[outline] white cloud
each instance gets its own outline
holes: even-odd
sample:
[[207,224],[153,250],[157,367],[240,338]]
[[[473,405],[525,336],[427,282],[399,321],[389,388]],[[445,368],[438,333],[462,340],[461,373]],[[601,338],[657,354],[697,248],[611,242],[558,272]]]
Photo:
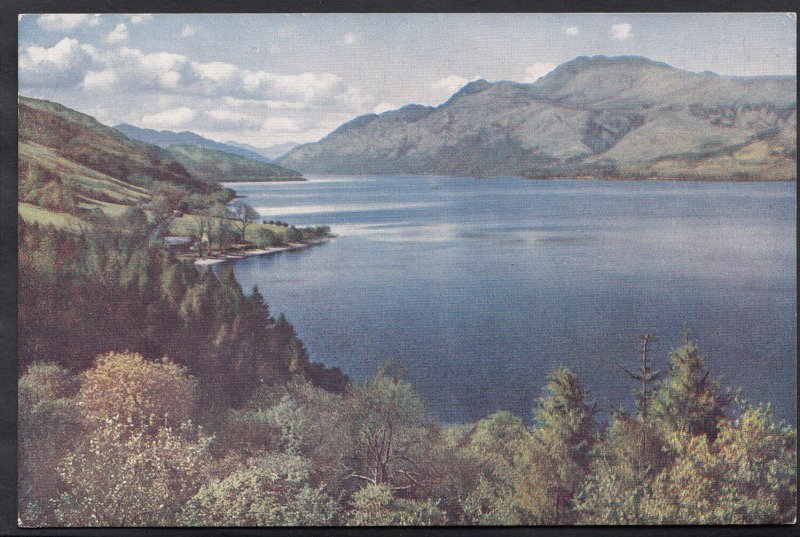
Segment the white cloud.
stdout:
[[373,108],[373,113],[380,114],[387,111],[392,110],[399,108],[400,107],[396,105],[391,103],[382,102],[377,105]]
[[191,25],[187,24],[183,28],[181,32],[181,36],[184,37],[189,37],[195,34],[197,30],[197,28]]
[[[263,70],[251,71],[230,63],[220,62],[196,62],[181,54],[164,52],[144,53],[138,49],[123,47],[109,49],[99,52],[89,45],[82,45],[76,39],[65,38],[49,49],[32,44],[19,50],[19,70],[21,87],[47,85],[91,87],[97,89],[101,87],[96,73],[104,72],[102,80],[114,80],[129,93],[157,90],[166,93],[220,98],[225,96],[257,99],[261,101],[280,101],[311,104],[359,104],[365,98],[352,88],[348,88],[339,75],[323,72],[307,72],[296,74],[279,74]],[[118,26],[112,34],[125,33]],[[89,71],[95,72],[86,82],[86,76]]]
[[282,52],[282,48],[277,44],[272,44],[269,48],[269,53],[273,55],[276,55]]
[[297,119],[286,117],[267,117],[262,124],[262,130],[271,131],[279,133],[293,133],[301,131],[302,129]]
[[258,129],[261,125],[261,121],[251,113],[241,112],[233,110],[223,109],[213,109],[205,112],[205,115],[210,119],[208,127],[215,130],[241,130],[245,129],[249,130]]
[[106,70],[102,71],[89,71],[84,78],[83,83],[83,87],[88,90],[107,89],[111,88],[116,83],[117,79],[116,74],[110,70]]
[[141,14],[134,14],[128,15],[129,18],[132,24],[140,24],[144,22],[152,20],[153,16],[152,14],[145,13]]
[[249,116],[240,112],[233,111],[222,109],[216,109],[205,112],[210,116],[215,119],[222,121],[241,121]]
[[229,96],[223,96],[222,101],[227,105],[237,107],[248,107],[265,106],[269,109],[273,110],[297,110],[305,108],[307,105],[301,102],[296,102],[276,100],[265,100],[249,98],[241,98]]
[[231,81],[241,70],[235,65],[223,62],[211,62],[205,63],[193,62],[192,67],[203,79],[207,79],[213,82],[222,83]]
[[[267,140],[271,143],[303,141],[320,138],[348,119],[373,109],[378,100],[345,83],[339,76],[328,72],[279,73],[263,70],[250,70],[233,63],[196,61],[186,55],[166,52],[146,52],[118,43],[96,49],[73,38],[64,38],[53,46],[24,45],[18,50],[20,91],[31,95],[58,100],[87,113],[100,115],[109,122],[120,121],[158,129],[186,128],[210,137],[219,136],[245,141]],[[71,98],[59,98],[43,89],[63,88]],[[384,103],[378,106],[398,108],[392,104]]]
[[116,43],[127,40],[129,35],[126,24],[120,23],[109,33],[105,39],[106,43]]
[[349,46],[354,44],[358,41],[358,37],[353,33],[349,32],[344,35],[343,40],[344,44]]
[[103,60],[104,65],[116,72],[130,90],[178,90],[182,84],[194,78],[192,68],[187,57],[180,54],[161,52],[146,54],[136,49],[124,47],[106,54]]
[[185,125],[195,118],[195,111],[187,107],[180,107],[178,108],[165,110],[152,114],[143,116],[140,121],[141,125],[152,128],[165,128],[170,129]]
[[242,83],[232,90],[243,90],[249,95],[266,97],[276,100],[302,101],[306,102],[327,101],[340,94],[346,92],[346,87],[339,76],[329,73],[319,73],[307,72],[299,74],[282,75],[264,71],[250,71],[242,70],[238,72]]
[[450,75],[450,76],[440,79],[432,84],[431,88],[440,98],[444,97],[444,98],[448,97],[468,83],[481,78],[480,76],[475,76],[470,79],[454,75]]
[[85,72],[91,67],[98,55],[97,51],[91,45],[81,44],[74,38],[64,38],[53,46],[49,48],[31,44],[18,52],[20,86],[40,87],[53,86],[66,87],[79,84],[83,79]]
[[525,69],[525,77],[523,82],[533,82],[553,70],[558,65],[554,63],[540,62],[536,62]]
[[357,110],[360,114],[369,109],[376,100],[372,95],[362,93],[360,88],[349,86],[342,84],[341,88],[344,90],[337,93],[332,97],[331,102],[337,103],[339,110]]
[[621,23],[612,25],[609,34],[612,39],[622,40],[627,39],[633,36],[631,24],[627,23]]
[[79,54],[81,50],[81,46],[77,40],[72,38],[64,38],[57,43],[53,47],[47,48],[36,45],[32,45],[27,47],[19,58],[20,69],[26,69],[45,64],[51,64],[48,66],[57,69],[65,69],[71,65],[75,56]]
[[578,28],[573,26],[574,27],[569,27],[565,29],[565,35],[573,37],[579,35],[580,32]]
[[36,19],[39,26],[47,30],[56,30],[65,31],[72,30],[82,25],[89,26],[97,26],[100,21],[100,14],[43,14]]

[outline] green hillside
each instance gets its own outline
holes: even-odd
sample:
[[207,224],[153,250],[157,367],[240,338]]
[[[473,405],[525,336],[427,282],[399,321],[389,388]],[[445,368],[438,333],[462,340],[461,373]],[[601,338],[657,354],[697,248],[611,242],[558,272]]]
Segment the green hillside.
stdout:
[[230,153],[191,145],[172,145],[166,149],[179,162],[195,177],[212,182],[237,182],[289,180],[302,180],[302,173],[276,165],[250,159]]
[[79,219],[99,213],[117,217],[129,206],[149,204],[154,191],[168,189],[186,194],[216,195],[230,198],[231,194],[221,187],[193,175],[165,149],[130,139],[114,129],[100,123],[92,117],[55,103],[20,96],[18,105],[19,123],[18,154],[19,201],[37,209],[21,211],[22,217],[34,215],[55,222],[63,220],[55,214],[69,214]]

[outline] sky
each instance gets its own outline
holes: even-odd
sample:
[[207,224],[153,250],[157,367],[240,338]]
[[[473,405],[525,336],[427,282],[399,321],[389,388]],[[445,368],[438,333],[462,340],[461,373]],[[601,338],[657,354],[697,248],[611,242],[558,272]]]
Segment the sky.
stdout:
[[711,71],[724,75],[746,76],[796,74],[796,15],[783,13],[757,14],[616,14],[185,14],[120,14],[22,15],[19,21],[19,90],[22,95],[55,101],[93,116],[109,126],[124,122],[161,130],[189,130],[218,141],[233,141],[260,147],[291,141],[303,143],[318,140],[346,121],[366,113],[378,113],[412,103],[437,106],[470,80],[533,82],[557,66],[578,56],[609,55],[639,55],[690,71]]

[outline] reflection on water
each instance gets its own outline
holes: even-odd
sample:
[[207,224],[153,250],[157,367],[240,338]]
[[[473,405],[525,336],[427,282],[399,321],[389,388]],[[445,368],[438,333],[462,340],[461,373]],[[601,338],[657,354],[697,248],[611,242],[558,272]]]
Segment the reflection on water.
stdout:
[[604,407],[629,403],[632,386],[613,363],[636,361],[637,332],[656,332],[662,337],[654,358],[663,369],[670,346],[679,343],[684,325],[689,327],[716,373],[724,373],[726,384],[743,387],[744,395],[754,401],[773,401],[780,416],[795,421],[796,293],[795,185],[791,183],[716,183],[486,180],[440,177],[323,177],[304,182],[261,184],[229,184],[268,220],[278,218],[296,225],[329,225],[339,238],[319,247],[267,257],[253,257],[235,263],[236,276],[246,289],[258,284],[275,312],[283,311],[295,325],[315,360],[338,366],[356,379],[372,373],[384,360],[406,362],[409,376],[436,414],[451,421],[473,420],[501,408],[527,417],[548,372],[561,363],[577,371]]

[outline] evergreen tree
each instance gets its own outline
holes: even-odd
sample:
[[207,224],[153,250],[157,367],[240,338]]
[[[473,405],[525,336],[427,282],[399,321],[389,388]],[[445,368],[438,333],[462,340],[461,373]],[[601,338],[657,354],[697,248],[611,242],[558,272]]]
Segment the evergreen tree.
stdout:
[[571,505],[574,495],[583,487],[586,476],[590,471],[592,450],[598,438],[595,420],[596,406],[588,400],[588,394],[574,373],[562,366],[551,374],[533,415],[535,426],[532,441],[523,445],[516,456],[515,463],[519,476],[515,489],[516,502],[529,513],[533,523],[560,524],[570,523],[575,520]]
[[596,447],[593,456],[592,470],[583,489],[576,497],[575,504],[579,523],[600,524],[644,524],[643,506],[652,487],[652,482],[659,473],[672,464],[672,459],[660,435],[651,430],[644,451],[641,441],[643,424],[640,418],[618,411],[612,418],[604,437]]
[[33,363],[19,380],[18,389],[18,496],[20,519],[24,525],[56,524],[52,502],[64,485],[55,469],[64,456],[79,442],[85,428],[81,418],[80,408],[75,397],[79,388],[78,378],[56,364],[48,363]]
[[725,415],[725,411],[731,400],[730,395],[720,390],[720,382],[709,378],[709,372],[705,366],[705,360],[695,345],[687,339],[685,344],[674,350],[670,357],[670,367],[661,385],[656,392],[652,404],[652,419],[662,427],[667,435],[676,434],[690,437],[701,434],[707,436],[712,442],[716,436],[718,423]]

